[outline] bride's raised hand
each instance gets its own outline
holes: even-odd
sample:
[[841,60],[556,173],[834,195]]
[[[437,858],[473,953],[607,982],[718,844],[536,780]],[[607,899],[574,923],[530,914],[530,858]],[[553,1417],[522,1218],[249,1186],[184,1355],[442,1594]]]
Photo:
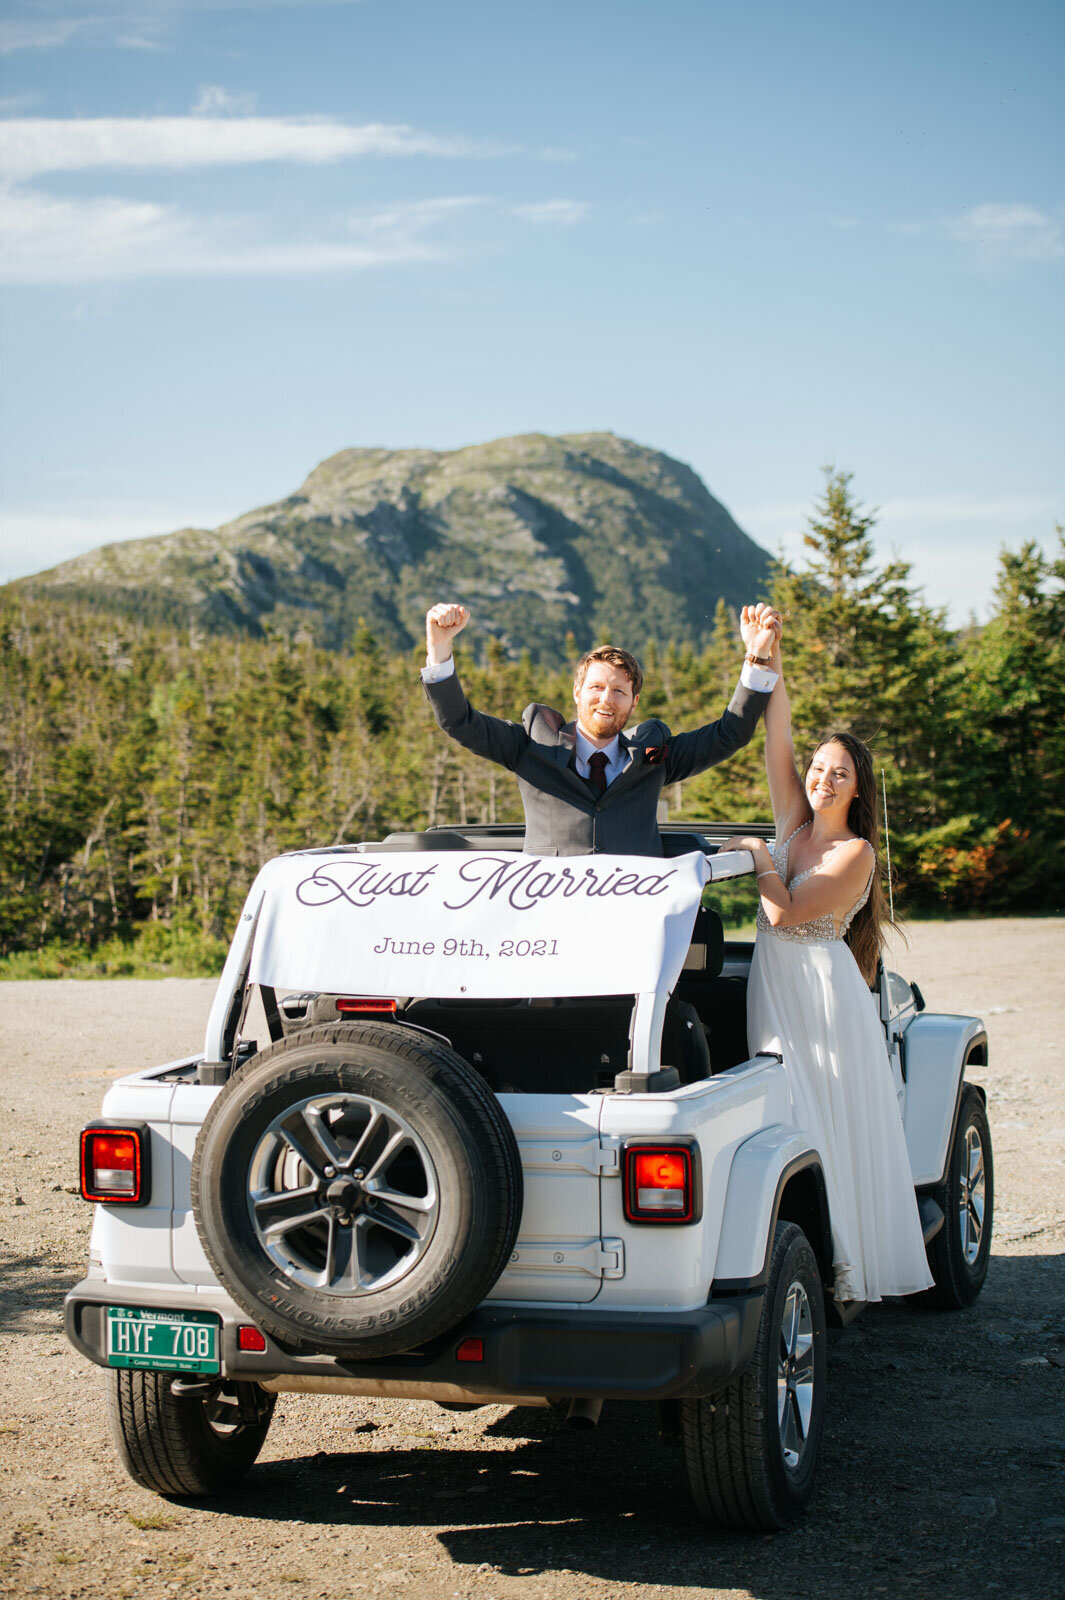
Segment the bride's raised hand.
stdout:
[[747,654],[766,660],[771,659],[781,635],[782,627],[780,615],[765,602],[745,606],[741,610],[741,635]]

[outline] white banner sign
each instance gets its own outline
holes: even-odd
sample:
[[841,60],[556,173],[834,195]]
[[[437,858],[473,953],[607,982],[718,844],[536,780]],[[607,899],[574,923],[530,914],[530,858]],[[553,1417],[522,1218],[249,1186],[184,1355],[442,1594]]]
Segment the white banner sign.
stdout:
[[264,866],[248,904],[264,891],[253,951],[250,979],[276,988],[356,995],[512,998],[638,993],[673,988],[684,962],[703,885],[711,876],[710,864],[700,852],[674,859],[604,855],[542,858],[516,853],[419,852],[378,854],[307,854],[277,859]]

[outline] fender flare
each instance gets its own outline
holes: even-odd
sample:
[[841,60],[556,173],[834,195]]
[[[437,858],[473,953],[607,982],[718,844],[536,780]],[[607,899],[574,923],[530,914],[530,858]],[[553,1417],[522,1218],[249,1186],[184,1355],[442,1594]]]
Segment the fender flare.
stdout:
[[915,1189],[935,1188],[945,1180],[968,1064],[981,1051],[986,1062],[987,1037],[983,1022],[976,1017],[925,1013],[914,1018],[902,1035],[906,1075],[906,1089],[903,1122]]
[[747,1293],[767,1283],[775,1229],[786,1188],[799,1174],[808,1173],[814,1217],[810,1243],[824,1271],[831,1271],[832,1254],[829,1211],[820,1153],[810,1144],[808,1135],[791,1125],[782,1125],[754,1134],[736,1149],[732,1162],[723,1208],[711,1295]]

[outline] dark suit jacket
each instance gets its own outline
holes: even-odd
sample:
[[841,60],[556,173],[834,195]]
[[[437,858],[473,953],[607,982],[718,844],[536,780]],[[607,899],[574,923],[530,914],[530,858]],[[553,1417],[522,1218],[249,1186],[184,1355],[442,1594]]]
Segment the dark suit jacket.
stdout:
[[565,723],[561,712],[536,703],[526,708],[521,724],[479,713],[469,703],[456,674],[424,686],[441,729],[466,748],[515,772],[526,813],[525,852],[553,856],[596,852],[661,856],[663,851],[657,820],[658,801],[664,785],[693,775],[715,765],[749,742],[770,696],[739,686],[720,720],[674,737],[664,722],[654,718],[619,736],[622,752],[632,752],[629,764],[600,795],[576,770],[575,722]]

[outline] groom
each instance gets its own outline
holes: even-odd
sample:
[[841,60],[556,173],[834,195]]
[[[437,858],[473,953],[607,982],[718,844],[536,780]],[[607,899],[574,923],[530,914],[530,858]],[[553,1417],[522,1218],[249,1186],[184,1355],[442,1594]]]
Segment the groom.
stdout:
[[663,787],[714,766],[750,741],[778,676],[767,667],[779,618],[766,605],[744,607],[740,626],[746,654],[737,689],[720,719],[694,731],[672,735],[664,722],[655,718],[639,724],[629,736],[623,731],[639,701],[643,675],[637,660],[625,650],[605,645],[584,654],[576,666],[574,681],[575,721],[567,722],[560,711],[535,703],[526,708],[520,724],[479,713],[469,704],[454,668],[453,641],[471,618],[465,605],[435,604],[426,616],[427,662],[421,677],[440,728],[464,747],[516,773],[526,816],[525,852],[541,856],[604,853],[663,856],[657,808]]

